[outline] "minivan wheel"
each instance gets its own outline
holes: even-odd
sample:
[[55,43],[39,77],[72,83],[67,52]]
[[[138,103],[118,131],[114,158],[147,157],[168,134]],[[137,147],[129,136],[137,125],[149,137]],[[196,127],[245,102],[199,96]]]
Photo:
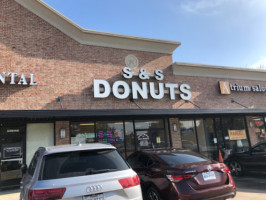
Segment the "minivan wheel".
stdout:
[[238,176],[236,177],[243,175],[243,168],[240,163],[234,160],[229,163],[229,168],[231,172],[231,174],[234,176]]
[[161,199],[158,192],[155,188],[151,187],[147,190],[146,196],[146,200],[161,200]]

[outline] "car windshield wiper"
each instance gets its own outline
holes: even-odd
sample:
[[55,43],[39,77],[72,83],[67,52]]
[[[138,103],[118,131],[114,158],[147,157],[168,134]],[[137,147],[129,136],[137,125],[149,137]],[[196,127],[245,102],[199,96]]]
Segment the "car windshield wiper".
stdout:
[[86,170],[86,175],[95,174],[103,173],[108,172],[117,171],[117,169],[107,169],[95,170],[90,168]]

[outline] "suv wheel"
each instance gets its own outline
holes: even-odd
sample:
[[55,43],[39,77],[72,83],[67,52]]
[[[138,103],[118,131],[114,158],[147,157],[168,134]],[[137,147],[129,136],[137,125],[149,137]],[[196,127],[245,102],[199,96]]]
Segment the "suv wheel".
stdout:
[[151,187],[147,190],[146,196],[146,200],[161,200],[161,199],[158,192],[155,188]]
[[236,177],[243,175],[243,168],[240,163],[234,160],[229,163],[229,168],[233,176],[238,176]]

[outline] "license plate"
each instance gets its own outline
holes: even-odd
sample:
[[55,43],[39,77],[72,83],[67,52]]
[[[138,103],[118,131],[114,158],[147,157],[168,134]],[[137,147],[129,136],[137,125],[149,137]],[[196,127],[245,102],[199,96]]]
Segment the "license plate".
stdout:
[[95,195],[83,196],[83,200],[104,200],[104,198],[103,194],[97,194]]
[[208,172],[202,173],[204,181],[215,180],[216,178],[215,174],[212,170],[211,172]]

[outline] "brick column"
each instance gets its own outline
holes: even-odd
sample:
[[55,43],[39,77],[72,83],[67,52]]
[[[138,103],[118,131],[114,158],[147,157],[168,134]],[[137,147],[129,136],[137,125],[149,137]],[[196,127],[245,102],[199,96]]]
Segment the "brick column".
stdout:
[[[179,119],[177,118],[170,118],[169,120],[170,126],[170,130],[172,141],[173,147],[178,148],[182,148],[181,136],[180,134]],[[177,128],[175,132],[174,128],[174,124],[176,124],[176,128]]]
[[[55,130],[56,138],[55,136],[56,142],[55,140],[55,145],[59,145],[70,144],[70,136],[69,123],[70,125],[69,121],[56,121],[55,124]],[[66,137],[64,138],[60,138],[60,131],[61,129],[65,129],[66,133]]]

